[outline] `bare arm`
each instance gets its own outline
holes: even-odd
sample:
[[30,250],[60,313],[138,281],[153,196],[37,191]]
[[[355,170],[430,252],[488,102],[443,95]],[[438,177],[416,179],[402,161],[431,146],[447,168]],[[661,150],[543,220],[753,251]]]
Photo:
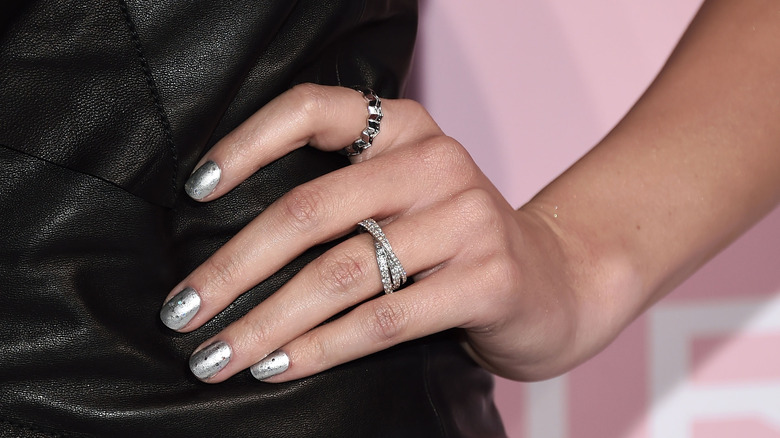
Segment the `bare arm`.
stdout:
[[566,369],[599,351],[642,311],[666,294],[725,246],[775,207],[780,199],[780,2],[765,0],[709,0],[703,6],[659,77],[621,123],[595,148],[519,210],[519,215],[539,219],[561,238],[577,308],[577,334],[558,365]]

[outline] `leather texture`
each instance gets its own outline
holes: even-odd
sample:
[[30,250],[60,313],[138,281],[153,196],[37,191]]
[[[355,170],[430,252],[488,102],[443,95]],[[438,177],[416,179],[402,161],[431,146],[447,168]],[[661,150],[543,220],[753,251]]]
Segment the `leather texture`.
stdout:
[[101,436],[124,437],[268,436],[291,437],[488,437],[505,435],[492,398],[492,378],[465,355],[452,332],[414,341],[296,382],[275,385],[258,382],[245,371],[216,386],[202,383],[190,374],[186,361],[195,347],[262,301],[328,246],[315,247],[250,291],[198,331],[180,335],[164,327],[157,316],[164,297],[173,286],[277,198],[295,186],[347,164],[341,155],[303,148],[268,165],[220,200],[197,204],[182,193],[184,181],[208,148],[275,96],[299,82],[370,86],[385,98],[399,95],[408,71],[417,21],[414,0],[220,0],[81,0],[13,1],[0,5],[0,283],[0,437]]

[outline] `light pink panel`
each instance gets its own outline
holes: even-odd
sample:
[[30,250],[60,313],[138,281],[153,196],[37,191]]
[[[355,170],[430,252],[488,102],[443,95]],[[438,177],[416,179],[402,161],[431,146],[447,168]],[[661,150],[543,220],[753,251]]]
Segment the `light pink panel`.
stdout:
[[[423,102],[447,134],[461,141],[510,202],[518,207],[602,138],[629,108],[653,78],[699,6],[702,0],[486,0],[480,1],[422,0],[421,35],[409,94]],[[510,437],[526,438],[671,438],[780,437],[780,211],[776,211],[629,328],[609,349],[573,372],[551,381],[531,385],[498,380],[496,396]]]

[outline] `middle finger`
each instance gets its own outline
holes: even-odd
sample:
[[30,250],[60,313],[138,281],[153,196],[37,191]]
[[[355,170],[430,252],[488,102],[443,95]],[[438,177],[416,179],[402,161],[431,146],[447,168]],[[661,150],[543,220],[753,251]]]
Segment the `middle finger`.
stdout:
[[[367,217],[396,217],[450,196],[468,182],[468,178],[445,178],[439,181],[428,168],[429,164],[414,148],[406,147],[336,171],[297,187],[274,203],[174,288],[161,312],[162,321],[172,329],[185,332],[193,330],[203,324],[223,309],[242,293],[280,269],[311,246],[333,239],[355,229],[355,223]],[[426,141],[423,151],[430,155],[451,147],[446,138],[437,138]],[[404,174],[416,177],[400,177],[391,169],[402,169]]]

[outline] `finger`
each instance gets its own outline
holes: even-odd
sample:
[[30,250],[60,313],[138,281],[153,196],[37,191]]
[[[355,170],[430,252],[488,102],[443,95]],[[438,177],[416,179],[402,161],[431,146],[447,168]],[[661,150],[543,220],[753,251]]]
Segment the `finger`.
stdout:
[[[266,105],[220,141],[202,158],[185,186],[186,191],[193,199],[207,201],[218,197],[227,192],[260,168],[288,153],[307,144],[328,151],[337,151],[354,142],[367,126],[368,108],[366,101],[361,93],[349,88],[302,84],[284,93]],[[375,155],[381,150],[399,142],[403,142],[412,137],[420,138],[440,133],[438,127],[420,105],[411,101],[384,99],[382,103],[383,116],[380,131],[374,140],[373,145],[359,157],[364,158]]]
[[[365,233],[341,243],[305,267],[282,288],[242,318],[209,341],[204,342],[203,348],[219,341],[230,346],[232,352],[229,365],[209,380],[213,382],[221,381],[256,362],[261,358],[340,312],[376,295],[381,289],[380,276],[371,237]],[[463,237],[477,235],[485,224],[475,215],[469,215],[465,221],[459,216],[474,203],[470,195],[415,215],[402,218],[384,227],[385,233],[406,270],[411,273],[428,272],[444,266],[464,251]],[[489,240],[484,238],[481,244],[469,245],[467,264],[473,264],[473,257],[486,252],[482,245]]]
[[354,360],[391,347],[400,343],[456,327],[463,327],[476,324],[484,310],[484,300],[474,299],[485,292],[473,281],[485,274],[478,269],[450,265],[401,291],[366,302],[339,319],[314,329],[297,338],[249,368],[254,377],[267,382],[280,382],[293,380],[312,375],[346,362]]
[[[239,295],[280,269],[305,250],[316,244],[335,238],[355,229],[355,223],[367,217],[395,217],[421,209],[416,204],[428,205],[448,198],[459,191],[459,186],[470,183],[468,177],[438,181],[429,168],[430,163],[419,159],[420,155],[414,151],[400,149],[394,153],[377,157],[371,160],[333,172],[294,189],[269,207],[179,284],[169,296],[161,314],[163,321],[171,328],[182,331],[190,331],[200,326],[223,309]],[[387,169],[400,168],[418,178],[399,178],[396,173]],[[427,154],[434,154],[443,149],[437,144],[426,145]],[[420,193],[420,199],[410,198],[409,193]],[[186,298],[180,306],[180,298]]]

